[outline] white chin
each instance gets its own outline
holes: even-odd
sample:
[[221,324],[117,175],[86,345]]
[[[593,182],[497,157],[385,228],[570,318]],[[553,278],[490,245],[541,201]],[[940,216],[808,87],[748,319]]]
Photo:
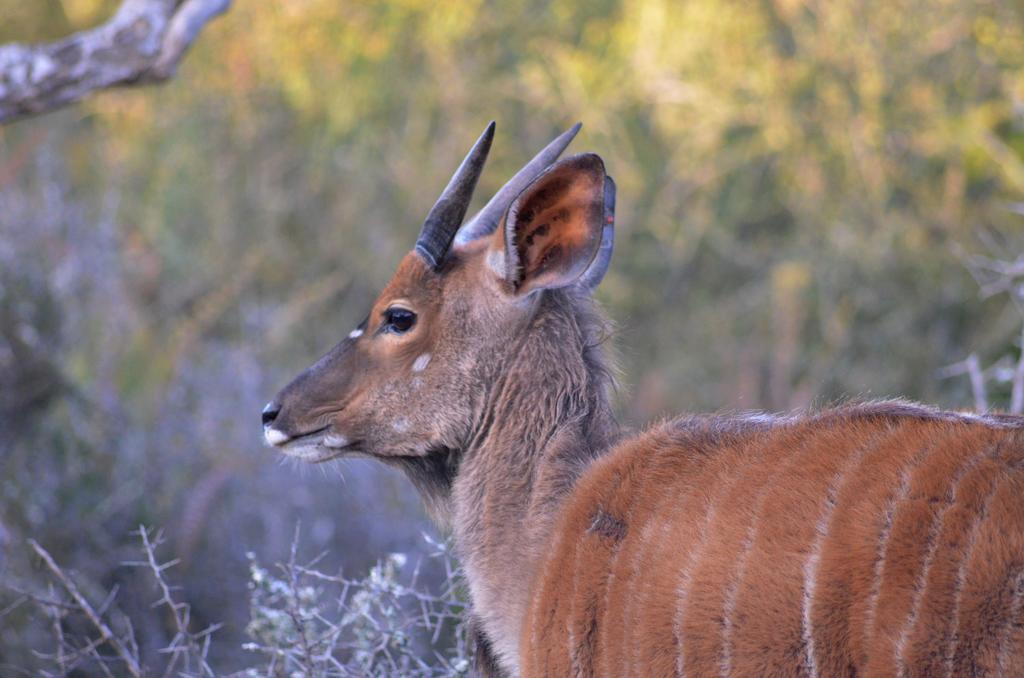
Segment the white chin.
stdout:
[[332,455],[332,451],[323,447],[318,443],[310,443],[306,444],[294,444],[281,447],[280,450],[285,456],[303,461],[314,462],[328,458]]

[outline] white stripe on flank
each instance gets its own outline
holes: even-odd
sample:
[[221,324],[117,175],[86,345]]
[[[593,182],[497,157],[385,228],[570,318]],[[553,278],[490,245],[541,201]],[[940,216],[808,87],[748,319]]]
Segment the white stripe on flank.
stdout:
[[[663,526],[659,536],[660,544],[668,544],[671,549],[672,544],[671,540],[674,533],[674,529],[680,524],[679,517],[684,510],[691,507],[689,502],[685,500],[677,502],[668,518],[662,521]],[[594,667],[598,670],[596,675],[613,675],[606,664],[600,667]],[[686,491],[686,499],[692,499],[697,492],[695,488],[688,487]],[[607,602],[605,608],[607,611]]]
[[[611,621],[609,604],[611,592],[616,580],[615,573],[618,563],[619,557],[622,551],[621,544],[617,544],[614,553],[611,557],[607,570],[608,574],[605,584],[604,606],[605,614],[609,616],[609,622]],[[599,626],[600,638],[603,646],[607,644],[607,639],[605,634],[613,630],[617,630],[621,633],[621,629],[613,629],[610,622]],[[605,658],[609,658],[607,653],[605,653]],[[604,670],[609,671],[606,667]]]
[[927,585],[927,580],[944,524],[945,515],[956,503],[960,483],[969,471],[973,470],[991,450],[987,450],[984,454],[977,454],[967,463],[962,465],[955,475],[947,491],[946,502],[939,510],[934,520],[926,542],[927,549],[920,573],[914,585],[912,605],[895,647],[895,657],[898,677],[906,674],[906,664],[904,654],[907,642],[918,620]]
[[874,627],[879,596],[886,563],[887,552],[896,510],[898,505],[906,498],[909,490],[910,474],[911,469],[904,469],[901,473],[901,480],[898,490],[890,499],[886,506],[884,517],[884,522],[879,534],[878,544],[876,548],[876,557],[871,587],[868,598],[868,604],[865,616],[865,637],[867,641],[866,645],[870,645],[874,635]]
[[[689,553],[680,578],[680,583],[676,591],[678,601],[673,621],[673,631],[676,644],[679,648],[676,665],[676,674],[680,677],[685,676],[684,641],[683,627],[690,588],[694,569],[700,563],[707,541],[708,529],[718,514],[718,506],[717,501],[711,501],[704,519],[698,529],[698,542]],[[730,482],[722,494],[726,494],[733,487]]]
[[815,526],[816,536],[809,556],[804,565],[804,578],[802,604],[802,637],[804,642],[806,667],[809,675],[813,677],[818,676],[812,621],[812,613],[814,597],[816,590],[816,582],[823,544],[830,530],[831,517],[835,506],[835,499],[829,498],[826,510]]
[[750,555],[756,538],[759,522],[764,512],[764,503],[777,478],[783,476],[796,466],[808,448],[806,439],[801,441],[798,448],[787,461],[784,468],[777,468],[761,486],[754,504],[753,518],[739,556],[739,564],[731,585],[726,595],[723,608],[723,618],[722,654],[720,658],[720,673],[724,678],[732,673],[732,634],[733,624],[732,620],[740,588],[745,576]]
[[887,552],[895,514],[899,504],[905,500],[909,491],[911,475],[917,468],[925,456],[931,451],[931,447],[926,447],[917,454],[900,473],[900,484],[898,490],[887,503],[884,515],[884,523],[879,534],[879,540],[876,549],[876,558],[871,588],[868,599],[868,605],[865,616],[865,645],[870,646],[873,640],[877,608],[886,561]]
[[[637,562],[640,556],[644,554],[646,544],[650,541],[654,531],[652,526],[654,521],[648,521],[641,533],[640,542],[634,550],[633,567],[632,565],[633,574],[631,582],[640,582],[644,578],[643,567]],[[639,593],[627,597],[625,616],[626,623],[631,624],[630,620],[635,619],[633,616],[636,604],[641,602]],[[632,661],[632,670],[636,671],[641,665],[639,653],[641,644],[635,642],[630,649],[630,654]],[[667,520],[663,527],[668,527]]]
[[578,551],[578,544],[573,550],[573,559],[571,565],[573,574],[572,581],[572,591],[570,599],[569,613],[567,626],[565,655],[570,666],[577,670],[576,662],[577,660],[574,650],[576,646],[575,626],[573,622],[576,618],[577,614],[577,601],[579,597],[579,574],[581,569],[577,561]]
[[807,442],[806,437],[798,441],[799,445],[795,451],[791,452],[783,468],[776,468],[766,480],[759,487],[752,514],[752,520],[741,551],[738,555],[739,561],[737,569],[724,601],[722,619],[722,651],[719,664],[721,676],[729,676],[732,671],[732,616],[735,610],[739,590],[746,573],[747,563],[756,538],[758,525],[764,511],[764,502],[776,479],[788,472],[795,466],[807,450]]
[[1010,667],[1006,666],[1008,652],[1013,648],[1011,639],[1014,628],[1018,627],[1017,620],[1020,614],[1022,606],[1022,598],[1024,598],[1024,572],[1018,571],[1017,576],[1013,578],[1014,590],[1008,617],[1004,622],[998,648],[997,659],[998,675],[1006,676]]
[[805,665],[810,676],[817,677],[819,670],[817,665],[812,613],[818,573],[824,542],[832,530],[832,521],[838,499],[850,471],[856,468],[868,453],[878,448],[881,444],[880,436],[874,436],[870,441],[860,446],[858,450],[847,459],[833,477],[827,488],[824,509],[815,525],[815,538],[809,555],[804,564],[803,571],[804,576],[802,596],[802,635],[805,651]]
[[990,504],[1006,476],[994,479],[984,505],[975,519],[958,569],[956,582],[954,604],[952,615],[952,631],[944,654],[945,676],[949,677],[953,676],[953,665],[959,633],[961,600],[966,581],[967,572],[984,520],[987,515]]
[[[735,576],[727,592],[723,608],[723,622],[722,655],[720,661],[720,672],[723,677],[730,676],[732,669],[732,632],[733,626],[732,619],[735,609],[740,586],[745,576],[747,563],[756,535],[756,516],[751,525],[742,547],[739,565]],[[759,502],[757,514],[760,514],[760,504]]]

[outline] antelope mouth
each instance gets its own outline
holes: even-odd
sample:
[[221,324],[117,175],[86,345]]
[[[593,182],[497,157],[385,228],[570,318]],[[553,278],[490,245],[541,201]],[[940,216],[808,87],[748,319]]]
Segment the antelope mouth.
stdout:
[[298,458],[305,461],[316,462],[326,461],[340,455],[354,444],[344,436],[328,432],[329,425],[324,427],[293,436],[289,436],[278,429],[270,428],[265,429],[264,436],[269,445],[278,449],[287,456]]

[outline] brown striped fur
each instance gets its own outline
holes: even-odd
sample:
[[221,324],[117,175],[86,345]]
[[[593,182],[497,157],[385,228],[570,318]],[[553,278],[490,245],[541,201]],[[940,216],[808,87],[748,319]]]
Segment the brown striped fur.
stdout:
[[[969,675],[1024,675],[1024,419],[963,416],[897,402],[852,405],[771,424],[742,417],[689,418],[665,424],[610,451],[581,479],[561,513],[551,550],[535,579],[521,641],[522,675]],[[619,526],[613,534],[593,529],[597,520]]]
[[[605,324],[587,289],[575,283],[599,242],[601,170],[592,158],[560,163],[556,183],[528,188],[518,222],[454,249],[437,270],[411,252],[373,306],[369,320],[277,396],[272,442],[286,453],[317,463],[344,454],[366,454],[407,472],[438,522],[449,528],[467,570],[480,670],[487,675],[559,676],[1024,675],[1024,418],[947,413],[900,401],[853,404],[803,416],[740,415],[683,417],[634,436],[622,438],[609,408],[610,372],[603,354]],[[383,331],[385,312],[397,304],[417,314],[417,325],[399,336]]]

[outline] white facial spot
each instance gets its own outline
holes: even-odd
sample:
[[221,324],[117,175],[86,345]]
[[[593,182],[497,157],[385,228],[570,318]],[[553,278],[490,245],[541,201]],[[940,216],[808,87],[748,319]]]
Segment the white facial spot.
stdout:
[[395,421],[392,426],[395,431],[399,433],[403,433],[409,430],[410,425],[408,420],[404,418]]
[[272,428],[266,428],[264,431],[264,436],[267,443],[272,446],[277,446],[288,440],[288,436],[279,430]]
[[351,339],[357,339],[363,335],[364,331],[358,328],[349,333],[348,337]]
[[488,252],[486,259],[486,263],[496,275],[503,277],[505,274],[504,252],[500,250],[492,250]]
[[349,444],[349,440],[345,436],[331,433],[325,436],[323,440],[323,446],[331,448],[343,448]]
[[424,353],[416,358],[412,366],[412,372],[422,372],[428,365],[432,357],[430,353]]

